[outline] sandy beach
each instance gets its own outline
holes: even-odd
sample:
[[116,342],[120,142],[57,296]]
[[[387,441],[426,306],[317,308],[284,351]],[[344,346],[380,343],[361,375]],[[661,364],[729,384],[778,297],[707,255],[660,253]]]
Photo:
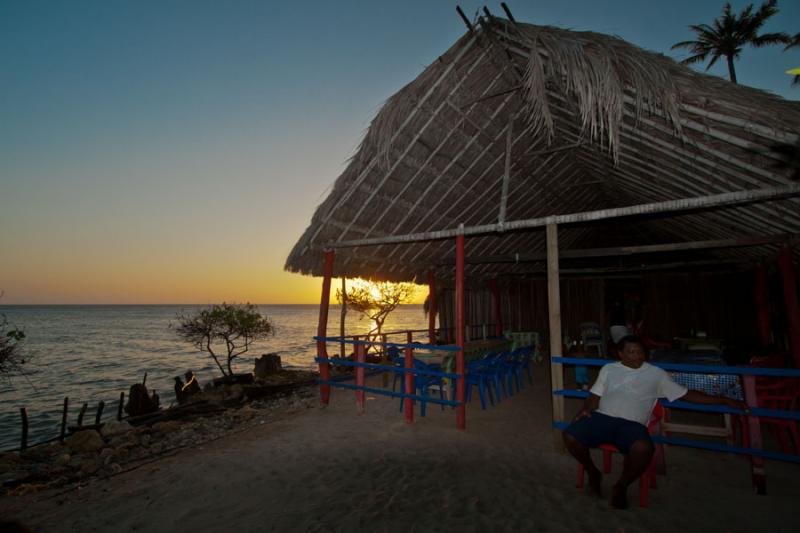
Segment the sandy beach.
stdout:
[[[476,400],[468,407],[467,432],[456,431],[454,412],[429,406],[428,416],[407,426],[395,402],[383,397],[368,397],[366,414],[358,416],[352,391],[334,390],[330,407],[291,407],[261,419],[254,427],[168,456],[106,479],[96,479],[80,486],[0,499],[0,512],[4,518],[12,517],[36,531],[449,531],[720,531],[794,531],[800,515],[797,506],[799,466],[767,462],[768,496],[757,496],[752,492],[747,462],[742,457],[674,447],[667,449],[667,476],[658,476],[659,489],[651,491],[650,508],[636,507],[637,486],[630,488],[631,510],[611,510],[607,503],[575,488],[576,465],[569,456],[553,451],[549,419],[548,390],[540,380],[484,414]],[[613,480],[605,478],[604,487],[607,493]]]

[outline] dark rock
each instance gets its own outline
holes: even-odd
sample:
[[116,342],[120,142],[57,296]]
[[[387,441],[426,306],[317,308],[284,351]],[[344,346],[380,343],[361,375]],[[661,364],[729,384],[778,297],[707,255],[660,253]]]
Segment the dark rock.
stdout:
[[101,449],[104,445],[104,441],[98,432],[93,430],[87,430],[78,432],[66,438],[65,443],[70,452],[74,454],[79,453],[93,452]]
[[269,354],[263,354],[260,358],[256,358],[255,361],[254,375],[256,379],[264,379],[271,375],[282,371],[281,357],[275,353],[271,353]]

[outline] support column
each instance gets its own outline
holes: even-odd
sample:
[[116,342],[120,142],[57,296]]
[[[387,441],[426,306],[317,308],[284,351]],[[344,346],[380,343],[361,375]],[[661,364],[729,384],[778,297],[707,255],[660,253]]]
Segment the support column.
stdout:
[[[551,358],[562,356],[562,346],[559,270],[558,247],[558,232],[556,224],[548,224],[546,228],[547,250],[548,293],[550,350]],[[564,422],[564,396],[551,394],[552,408],[552,422]],[[563,365],[551,362],[551,391],[563,390]],[[563,451],[563,440],[560,430],[554,429],[553,434],[555,448]]]
[[433,270],[429,270],[428,275],[429,296],[428,301],[429,305],[428,314],[429,323],[428,321],[429,344],[436,344],[436,318],[437,310],[435,278],[435,274]]
[[[331,282],[333,270],[334,254],[334,250],[329,250],[325,252],[325,267],[322,288],[317,336],[323,338],[327,336],[327,326],[330,297]],[[328,362],[319,362],[319,369],[321,380],[326,381],[330,380],[330,367]],[[330,385],[324,384],[320,384],[320,399],[321,403],[327,405],[330,397]],[[319,359],[327,360],[328,356],[325,341],[317,341],[317,355]]]
[[[414,374],[410,370],[414,368],[413,356],[414,356],[412,347],[407,345],[405,349],[404,366],[406,370],[404,374],[403,385],[401,388],[408,395],[413,395],[415,392],[414,379]],[[414,403],[412,399],[407,397],[402,400],[404,404],[405,416],[407,424],[412,424],[414,417]]]
[[755,281],[754,286],[754,294],[758,333],[761,346],[766,349],[771,343],[771,336],[769,310],[767,296],[767,274],[766,269],[763,263],[758,263],[754,270]]
[[460,375],[457,381],[456,392],[456,399],[459,404],[457,408],[457,428],[461,430],[465,430],[465,386],[464,373],[465,369],[464,360],[465,326],[465,304],[464,269],[464,234],[456,235],[455,304],[455,333],[456,343],[460,348],[456,355],[456,373]]
[[790,348],[793,358],[795,368],[800,368],[800,307],[798,303],[796,275],[793,262],[793,256],[791,248],[787,246],[782,249],[779,257],[778,264],[782,279],[784,292],[784,300],[787,320]]
[[494,305],[495,333],[496,338],[502,337],[503,333],[503,325],[500,290],[498,286],[496,278],[493,278],[490,283],[490,288],[492,293]]
[[[355,394],[358,413],[362,415],[365,411],[365,394],[363,390],[356,390]],[[355,383],[357,387],[364,387],[365,383],[365,368],[359,365],[355,370]],[[359,363],[366,363],[366,350],[367,346],[362,344],[356,344],[355,347],[356,361]],[[354,337],[354,341],[358,341],[359,337]]]

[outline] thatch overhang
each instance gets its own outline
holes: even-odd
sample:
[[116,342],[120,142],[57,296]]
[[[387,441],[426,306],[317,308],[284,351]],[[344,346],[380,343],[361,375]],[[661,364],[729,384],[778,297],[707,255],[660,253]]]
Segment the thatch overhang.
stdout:
[[[477,280],[498,276],[536,275],[544,271],[545,234],[542,228],[512,229],[515,221],[743,191],[791,190],[780,197],[728,206],[559,225],[560,250],[756,237],[748,246],[718,246],[699,251],[634,256],[637,266],[651,261],[681,266],[714,262],[740,263],[775,255],[779,241],[771,236],[800,234],[800,203],[796,181],[772,146],[797,143],[800,130],[800,103],[693,71],[664,56],[644,50],[613,36],[511,22],[494,18],[464,36],[414,80],[389,99],[373,121],[358,150],[290,254],[284,267],[290,271],[322,276],[324,250],[336,247],[334,275],[398,281],[423,280],[432,268],[440,279],[453,277],[454,241],[429,232],[457,231],[460,226],[494,228],[467,238],[467,278]],[[631,266],[626,259],[613,255],[561,264],[563,269],[617,269]],[[426,233],[433,238],[419,241],[354,247],[347,242]]]

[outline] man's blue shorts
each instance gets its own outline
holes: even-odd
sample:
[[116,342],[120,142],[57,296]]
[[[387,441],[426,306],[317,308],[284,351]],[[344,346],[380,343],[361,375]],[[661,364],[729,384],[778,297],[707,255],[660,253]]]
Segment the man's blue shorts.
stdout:
[[590,416],[581,418],[570,425],[564,431],[575,438],[585,446],[591,448],[595,448],[602,444],[614,444],[622,453],[627,454],[632,444],[639,440],[652,441],[646,427],[640,423],[621,418],[609,416],[595,411]]

